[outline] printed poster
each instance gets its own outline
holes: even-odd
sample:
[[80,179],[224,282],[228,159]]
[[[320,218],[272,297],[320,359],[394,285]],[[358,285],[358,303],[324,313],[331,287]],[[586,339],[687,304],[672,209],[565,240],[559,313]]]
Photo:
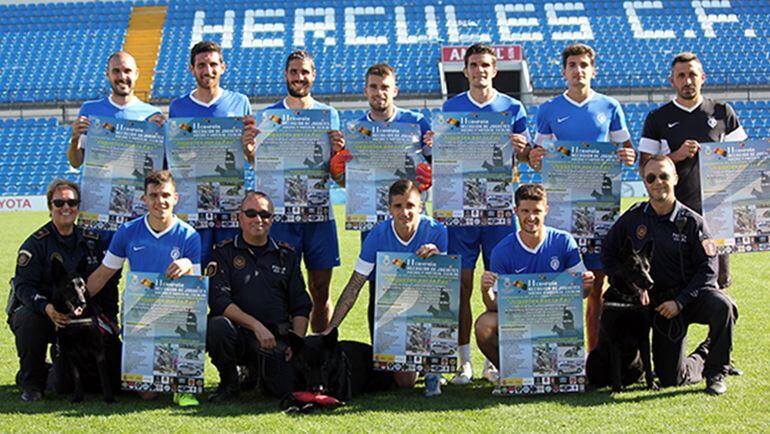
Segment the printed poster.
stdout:
[[579,245],[581,254],[601,253],[601,241],[619,216],[620,210],[622,167],[617,154],[618,146],[612,143],[604,142],[552,141],[543,144],[547,152],[543,159],[541,174],[548,197],[549,212],[546,217],[545,224],[571,233]]
[[116,230],[122,224],[146,213],[147,209],[143,200],[145,176],[151,172],[162,168],[164,139],[163,128],[153,122],[137,121],[91,116],[81,187],[82,197],[79,222],[82,226],[95,230]]
[[510,142],[511,124],[511,114],[506,112],[486,112],[480,113],[460,112],[434,113],[432,123],[435,134],[433,141],[433,217],[448,226],[488,226],[513,224],[513,150]]
[[241,139],[243,127],[242,118],[171,118],[165,123],[166,139],[166,154],[170,170],[174,176],[179,197],[179,201],[175,208],[177,215],[196,228],[209,228],[213,227],[238,228],[237,213],[244,194],[244,173],[245,161]]
[[499,275],[497,284],[500,364],[500,381],[493,393],[503,395],[517,395],[572,392],[583,392],[585,388],[585,353],[583,340],[582,273],[562,273]]
[[268,194],[274,203],[275,211],[274,221],[290,223],[305,222],[324,222],[330,219],[330,204],[328,164],[331,154],[328,132],[331,128],[330,114],[329,110],[263,110],[258,121],[258,134],[256,140],[255,173],[256,189]]
[[202,393],[204,386],[205,343],[207,320],[208,276],[186,276],[173,280],[167,279],[164,274],[131,272],[127,275],[122,307],[123,330],[123,340],[121,380],[123,389],[140,391]]
[[376,268],[375,323],[373,345],[375,370],[415,372],[437,372],[446,373],[456,371],[458,358],[457,343],[459,320],[460,274],[460,256],[436,255],[423,260],[413,253],[378,252]]
[[706,221],[720,253],[740,253],[770,250],[770,151],[769,140],[751,140],[743,142],[703,143],[700,152],[700,166],[703,210]]
[[346,166],[347,199],[346,204],[346,229],[369,231],[378,223],[388,218],[388,190],[395,181],[402,179],[416,180],[416,171],[418,164],[426,162],[421,150],[420,127],[416,124],[361,121],[356,121],[349,124],[345,134],[346,146],[353,158]]

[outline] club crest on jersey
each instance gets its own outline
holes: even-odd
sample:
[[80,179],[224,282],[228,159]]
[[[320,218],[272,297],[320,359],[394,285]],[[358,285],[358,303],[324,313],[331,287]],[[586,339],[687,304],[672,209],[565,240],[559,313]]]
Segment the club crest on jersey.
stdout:
[[560,262],[558,258],[559,257],[553,256],[550,261],[550,266],[554,271],[558,270],[559,266],[560,266]]
[[181,255],[181,250],[179,247],[175,247],[171,250],[170,254],[171,258],[175,260],[179,259]]
[[709,117],[709,118],[707,121],[707,123],[710,128],[714,128],[717,124],[717,120],[713,117]]
[[596,118],[599,123],[602,124],[606,122],[607,118],[605,114],[603,113],[599,113]]

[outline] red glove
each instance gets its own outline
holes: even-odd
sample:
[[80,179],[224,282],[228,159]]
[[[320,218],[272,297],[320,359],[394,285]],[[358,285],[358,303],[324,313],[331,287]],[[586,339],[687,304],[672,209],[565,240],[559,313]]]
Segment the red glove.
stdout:
[[419,163],[416,169],[416,173],[417,175],[416,180],[419,185],[419,190],[422,191],[428,190],[432,184],[432,168],[430,164],[424,163]]
[[350,154],[350,151],[346,149],[342,149],[342,150],[334,154],[331,158],[329,164],[329,171],[331,176],[333,180],[339,184],[341,180],[344,180],[344,178],[346,163],[353,158]]

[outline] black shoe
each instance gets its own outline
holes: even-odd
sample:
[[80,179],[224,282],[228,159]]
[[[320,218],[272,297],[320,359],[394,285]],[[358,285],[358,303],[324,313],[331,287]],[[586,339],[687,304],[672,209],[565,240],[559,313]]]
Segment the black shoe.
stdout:
[[738,368],[731,362],[727,367],[727,375],[730,376],[741,376],[743,375],[743,371]]
[[35,389],[28,389],[23,391],[21,395],[21,399],[24,401],[28,402],[39,401],[43,398],[43,396],[41,392]]
[[723,374],[717,374],[707,378],[706,383],[707,383],[706,392],[711,395],[724,395],[727,391],[727,384],[725,378]]
[[239,396],[240,391],[238,385],[234,385],[221,383],[220,384],[217,389],[209,398],[209,402],[214,403],[219,403],[224,402],[231,401],[235,399]]

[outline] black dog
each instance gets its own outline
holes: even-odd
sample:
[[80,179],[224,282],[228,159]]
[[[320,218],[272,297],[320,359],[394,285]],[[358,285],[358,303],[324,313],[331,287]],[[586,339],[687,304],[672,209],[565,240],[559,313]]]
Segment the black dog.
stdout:
[[[289,342],[292,352],[292,363],[296,371],[294,390],[329,396],[343,403],[363,393],[389,390],[395,386],[392,373],[373,370],[372,346],[363,343],[351,341],[338,341],[338,329],[334,329],[327,335],[315,335],[302,338],[289,332]],[[304,413],[318,407],[312,403],[298,401],[295,396],[288,396],[283,400],[281,405],[284,410],[291,411],[301,409]]]
[[[54,259],[52,265],[55,287],[51,302],[57,312],[68,315],[71,321],[67,326],[56,330],[56,343],[59,359],[56,365],[56,382],[61,385],[66,382],[63,378],[70,374],[74,393],[73,402],[79,402],[83,400],[84,389],[97,390],[95,386],[100,386],[105,403],[115,402],[114,393],[119,387],[120,345],[117,328],[104,315],[100,315],[100,310],[97,305],[90,303],[82,271],[85,268],[81,262],[75,275],[68,274],[60,260]],[[67,385],[56,388],[68,389]]]
[[604,305],[601,315],[598,346],[589,354],[586,365],[586,372],[589,382],[597,387],[612,385],[612,392],[620,392],[622,387],[638,382],[644,374],[648,389],[658,390],[653,378],[650,357],[650,310],[641,304],[640,297],[644,291],[652,288],[653,282],[649,273],[653,247],[652,243],[646,244],[641,251],[634,250],[630,239],[626,241],[620,253],[621,260],[620,271],[604,295]]

